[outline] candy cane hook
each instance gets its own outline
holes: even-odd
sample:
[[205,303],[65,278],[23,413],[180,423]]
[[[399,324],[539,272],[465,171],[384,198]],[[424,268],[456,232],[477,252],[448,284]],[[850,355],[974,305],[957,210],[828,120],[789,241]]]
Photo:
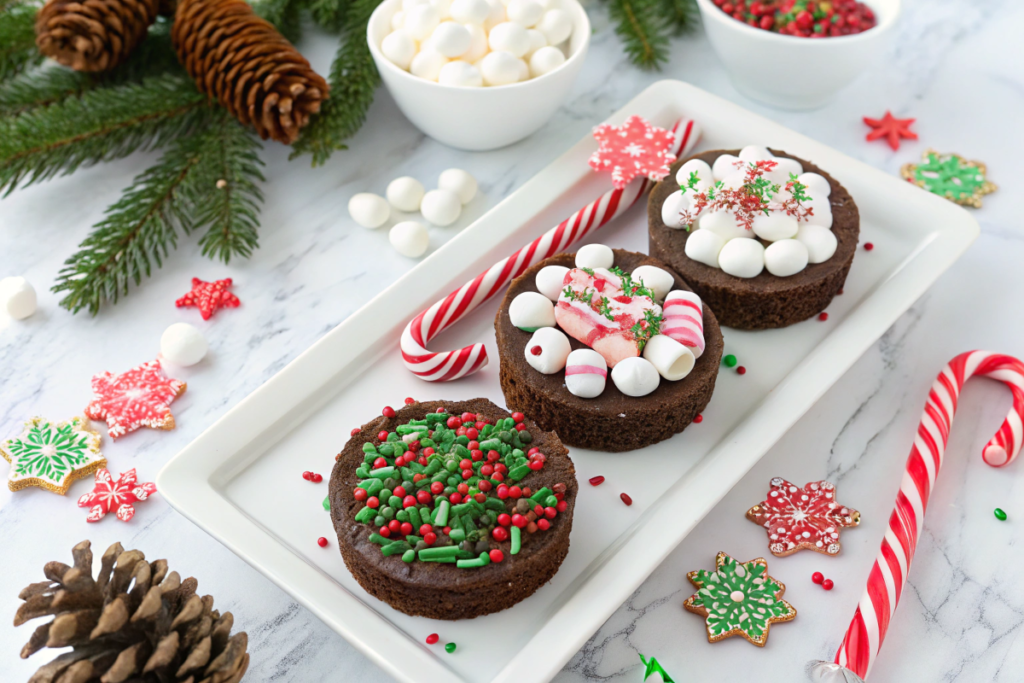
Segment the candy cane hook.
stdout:
[[[419,314],[404,329],[400,344],[404,363],[410,371],[426,381],[450,381],[474,373],[489,362],[484,343],[476,343],[458,350],[443,352],[429,352],[425,346],[432,339],[498,293],[513,279],[538,262],[560,252],[623,213],[640,199],[653,184],[650,180],[638,178],[621,189],[611,190],[573,214],[556,226]],[[673,137],[672,153],[677,157],[683,156],[693,147],[700,135],[699,128],[693,120],[681,119],[672,128]]]
[[1024,363],[1014,357],[985,351],[972,351],[957,356],[945,368],[932,386],[907,464],[886,534],[869,576],[866,588],[833,663],[821,662],[811,664],[810,673],[815,680],[854,683],[862,682],[870,672],[901,596],[921,532],[927,504],[941,466],[960,392],[965,382],[973,376],[982,376],[999,380],[1008,386],[1013,396],[1012,408],[999,430],[982,451],[983,460],[992,467],[1000,467],[1012,462],[1021,450],[1024,416]]

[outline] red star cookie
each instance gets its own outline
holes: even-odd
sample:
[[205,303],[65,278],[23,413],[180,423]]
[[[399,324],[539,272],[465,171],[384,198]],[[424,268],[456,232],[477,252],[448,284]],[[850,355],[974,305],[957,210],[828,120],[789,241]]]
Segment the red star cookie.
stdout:
[[180,298],[176,302],[177,307],[184,307],[193,306],[199,308],[203,319],[208,320],[219,308],[232,308],[240,306],[240,300],[228,290],[232,284],[231,278],[209,282],[202,281],[198,278],[192,278],[192,290]]
[[909,126],[917,120],[913,118],[903,119],[897,119],[887,110],[882,119],[875,119],[867,117],[863,118],[863,122],[874,129],[866,135],[866,140],[870,141],[885,138],[891,148],[896,152],[900,146],[900,138],[916,140],[918,137],[916,133],[910,130]]
[[114,512],[117,518],[125,523],[135,515],[133,503],[147,500],[149,496],[157,491],[154,483],[138,483],[135,468],[123,473],[116,481],[106,468],[97,471],[95,477],[95,486],[93,491],[82,496],[78,502],[78,507],[91,507],[87,522],[96,522],[103,518],[107,513]]
[[637,176],[645,176],[657,182],[669,174],[670,165],[676,160],[670,150],[674,139],[672,131],[655,127],[641,117],[633,115],[620,126],[603,124],[594,128],[593,135],[601,147],[590,157],[589,164],[594,170],[611,172],[614,186],[620,190]]
[[841,549],[839,533],[843,527],[856,527],[860,521],[860,512],[840,505],[835,500],[835,486],[828,481],[809,482],[802,489],[781,478],[773,478],[767,499],[760,504],[753,506],[746,514],[747,519],[766,528],[769,536],[769,549],[772,554],[780,557],[789,555],[803,549],[809,549],[827,555],[837,555]]
[[107,421],[109,435],[115,439],[145,426],[157,429],[169,430],[174,428],[175,422],[168,405],[186,390],[186,382],[169,378],[163,372],[159,360],[153,360],[123,373],[115,375],[109,372],[98,374],[92,378],[92,388],[95,398],[85,409],[85,415],[91,419]]

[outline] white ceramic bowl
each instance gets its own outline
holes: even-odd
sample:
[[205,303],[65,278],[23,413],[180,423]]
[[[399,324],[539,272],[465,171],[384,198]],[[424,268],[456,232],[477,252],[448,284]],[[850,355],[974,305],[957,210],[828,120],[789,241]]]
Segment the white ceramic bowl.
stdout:
[[569,13],[574,25],[566,62],[555,70],[540,77],[509,85],[483,88],[474,88],[443,85],[417,77],[391,63],[380,51],[380,43],[389,32],[392,15],[401,8],[401,0],[385,0],[373,13],[368,23],[367,34],[369,48],[384,83],[400,109],[415,126],[434,139],[456,148],[473,151],[490,150],[517,142],[539,129],[554,113],[567,97],[584,61],[589,43],[591,28],[586,12],[576,0],[561,0],[558,6]]
[[697,0],[705,30],[712,47],[725,65],[736,88],[748,97],[782,109],[814,109],[827,104],[837,93],[855,80],[883,51],[900,11],[901,0],[868,0],[866,4],[876,13],[877,26],[859,34],[815,39],[783,35],[752,27],[727,15],[710,0]]

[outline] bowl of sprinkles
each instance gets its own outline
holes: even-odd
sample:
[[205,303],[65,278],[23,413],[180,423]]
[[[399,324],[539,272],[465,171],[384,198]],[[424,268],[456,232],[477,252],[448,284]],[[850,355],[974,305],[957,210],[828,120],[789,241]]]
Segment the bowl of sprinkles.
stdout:
[[899,0],[710,0],[697,0],[705,30],[713,48],[725,65],[736,88],[750,98],[783,109],[797,110],[814,109],[825,105],[866,70],[882,51],[902,7]]

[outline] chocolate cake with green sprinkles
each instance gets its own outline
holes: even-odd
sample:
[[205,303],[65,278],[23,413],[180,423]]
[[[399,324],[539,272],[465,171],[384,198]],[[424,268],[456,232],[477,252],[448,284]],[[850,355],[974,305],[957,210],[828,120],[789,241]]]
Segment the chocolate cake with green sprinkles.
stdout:
[[504,610],[530,596],[555,575],[568,551],[573,512],[578,489],[573,463],[555,433],[545,432],[521,413],[508,413],[484,398],[457,402],[444,401],[412,402],[397,411],[385,406],[381,416],[356,429],[338,456],[331,475],[328,499],[342,557],[355,579],[367,592],[405,614],[448,620],[468,619]]

